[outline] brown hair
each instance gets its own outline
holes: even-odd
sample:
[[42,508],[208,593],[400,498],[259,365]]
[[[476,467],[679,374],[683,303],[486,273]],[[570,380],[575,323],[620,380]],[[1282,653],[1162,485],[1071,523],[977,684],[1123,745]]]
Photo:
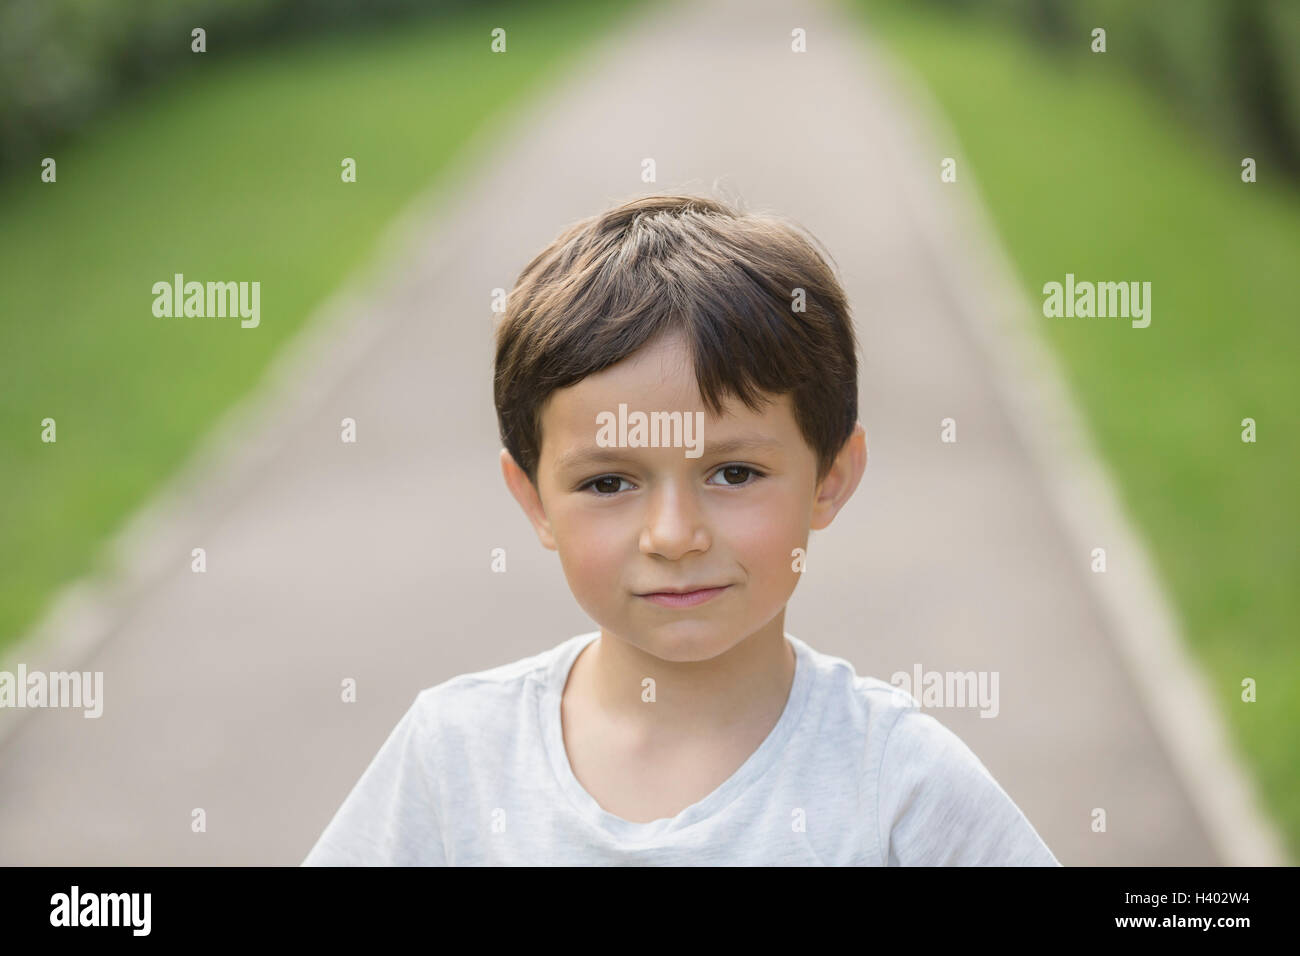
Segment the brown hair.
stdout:
[[[496,334],[494,393],[502,443],[535,485],[541,445],[540,413],[551,393],[617,363],[663,333],[684,333],[702,400],[713,416],[721,415],[725,399],[735,397],[756,412],[773,396],[791,393],[795,419],[818,460],[818,480],[824,477],[857,421],[857,346],[844,290],[805,232],[780,217],[743,212],[717,199],[681,195],[639,197],[569,226],[521,271]],[[805,289],[805,312],[791,308],[795,288]]]

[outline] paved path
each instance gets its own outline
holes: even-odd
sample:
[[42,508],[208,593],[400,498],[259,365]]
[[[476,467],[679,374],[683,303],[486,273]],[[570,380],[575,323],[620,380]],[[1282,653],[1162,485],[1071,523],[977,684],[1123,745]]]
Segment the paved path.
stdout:
[[[556,90],[486,133],[456,185],[423,198],[368,288],[353,289],[285,363],[275,396],[250,407],[131,538],[124,581],[111,592],[111,631],[79,664],[105,673],[105,714],[96,722],[59,710],[28,714],[0,746],[0,864],[297,864],[418,689],[537,652],[592,626],[570,596],[554,553],[543,551],[500,479],[491,389],[491,289],[510,286],[524,262],[564,224],[638,192],[712,187],[797,218],[824,241],[840,265],[865,345],[861,402],[871,461],[854,501],[811,543],[811,567],[789,607],[787,630],[881,678],[903,669],[999,671],[1001,714],[983,721],[974,710],[933,712],[973,747],[1065,864],[1219,863],[1214,845],[1154,728],[1051,498],[1020,437],[968,314],[982,307],[979,288],[954,289],[939,252],[988,241],[949,218],[936,241],[916,203],[941,211],[962,187],[939,184],[938,159],[907,132],[907,112],[843,15],[812,5],[788,16],[781,3],[723,0],[654,8],[627,24]],[[808,29],[809,53],[790,53],[792,27]],[[506,547],[509,573],[490,573],[488,553]],[[358,444],[339,442],[341,418],[358,421]],[[207,548],[208,573],[190,573],[189,551]],[[642,158],[657,160],[658,184],[639,183]],[[939,422],[958,420],[958,444],[939,442]],[[339,703],[342,678],[357,679],[358,702]],[[1090,831],[1094,807],[1107,809],[1107,833]],[[190,831],[194,807],[206,811],[206,833]]]

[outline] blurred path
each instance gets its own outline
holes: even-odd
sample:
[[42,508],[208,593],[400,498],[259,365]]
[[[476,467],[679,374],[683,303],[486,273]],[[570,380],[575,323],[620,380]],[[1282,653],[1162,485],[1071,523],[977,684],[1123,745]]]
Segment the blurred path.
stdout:
[[[871,458],[862,487],[830,530],[813,535],[809,571],[790,606],[786,630],[884,680],[900,669],[999,671],[999,718],[982,721],[975,710],[931,711],[971,745],[1065,864],[1219,863],[1212,840],[1159,738],[1087,572],[1011,414],[985,337],[970,316],[1004,307],[973,257],[964,266],[973,284],[957,286],[946,255],[989,242],[948,206],[968,187],[939,184],[939,153],[916,145],[900,101],[843,14],[813,5],[720,0],[655,8],[599,48],[596,57],[533,110],[494,123],[464,160],[462,181],[417,203],[369,287],[356,283],[280,368],[280,375],[142,521],[125,546],[126,575],[108,594],[108,619],[93,601],[49,623],[62,637],[48,661],[105,672],[105,712],[98,721],[61,711],[30,712],[0,746],[0,864],[298,864],[419,688],[538,652],[592,626],[571,598],[554,554],[542,550],[499,476],[491,384],[491,299],[563,225],[636,193],[712,187],[799,220],[827,244],[842,271],[865,345],[861,403]],[[207,574],[190,573],[191,547],[207,548]],[[940,444],[939,422],[957,419],[959,443]],[[808,54],[790,53],[792,28],[808,30]],[[490,573],[489,552],[506,548],[509,573]],[[339,421],[356,419],[358,443],[340,442]],[[340,704],[340,682],[356,678],[358,702]],[[638,181],[644,157],[656,159],[658,183]],[[1107,809],[1107,833],[1091,833],[1092,808]],[[191,809],[205,809],[207,832],[191,833]]]

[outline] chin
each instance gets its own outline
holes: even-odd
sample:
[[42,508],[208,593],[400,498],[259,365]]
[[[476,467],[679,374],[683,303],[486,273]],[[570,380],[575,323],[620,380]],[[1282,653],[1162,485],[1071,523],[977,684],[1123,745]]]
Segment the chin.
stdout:
[[643,650],[665,661],[676,663],[689,663],[706,661],[724,654],[738,644],[743,638],[743,633],[732,624],[715,622],[704,619],[694,619],[651,625],[647,625],[638,644]]

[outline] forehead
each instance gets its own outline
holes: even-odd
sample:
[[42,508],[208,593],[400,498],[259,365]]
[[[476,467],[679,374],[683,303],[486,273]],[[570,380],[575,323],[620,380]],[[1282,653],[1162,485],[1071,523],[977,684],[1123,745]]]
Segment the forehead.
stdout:
[[576,406],[623,395],[622,402],[631,397],[643,403],[655,400],[670,401],[679,409],[703,407],[695,378],[691,356],[684,340],[680,334],[662,337],[644,346],[616,364],[585,378],[569,388],[558,390],[551,396],[555,405]]
[[540,411],[541,457],[547,459],[596,444],[597,415],[607,412],[617,413],[620,404],[626,405],[628,411],[704,413],[706,452],[710,443],[741,432],[750,437],[761,435],[782,444],[799,436],[789,395],[771,396],[767,405],[756,411],[730,396],[724,404],[722,416],[714,417],[704,405],[695,377],[691,356],[681,336],[669,336],[646,345],[622,361],[552,394]]

